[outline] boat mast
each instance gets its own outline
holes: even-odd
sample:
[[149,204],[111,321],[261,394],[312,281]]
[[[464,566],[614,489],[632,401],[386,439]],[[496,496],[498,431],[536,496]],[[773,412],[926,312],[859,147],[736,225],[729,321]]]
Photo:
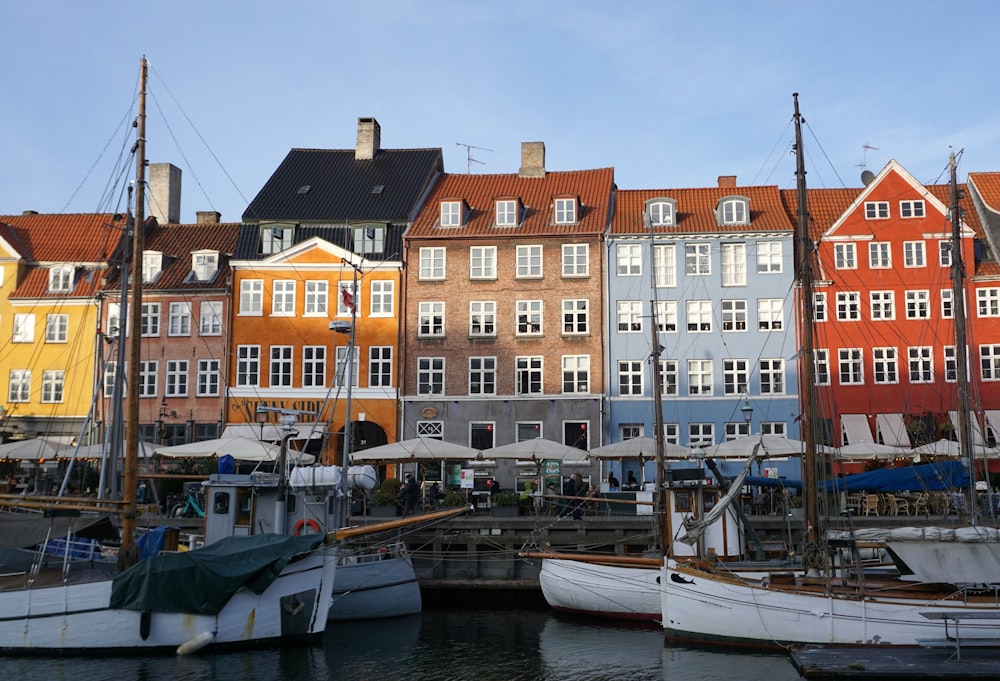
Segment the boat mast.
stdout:
[[144,234],[145,170],[146,96],[148,63],[144,55],[141,60],[139,100],[138,104],[136,152],[135,218],[132,231],[130,272],[131,286],[129,306],[127,380],[127,407],[123,485],[122,537],[119,558],[119,568],[126,568],[136,562],[138,558],[135,543],[137,508],[139,413],[138,395],[140,379],[141,303],[142,297],[142,263],[144,247]]
[[663,349],[658,340],[658,304],[655,257],[655,233],[653,223],[650,219],[649,232],[651,300],[651,352],[650,356],[653,398],[653,420],[655,451],[655,478],[656,490],[654,515],[655,535],[660,549],[665,555],[669,546],[669,536],[667,518],[667,495],[664,482],[665,452],[665,439],[662,397],[662,382],[660,356]]
[[804,444],[803,489],[805,493],[806,540],[811,541],[818,536],[820,514],[819,503],[819,486],[820,476],[817,468],[818,460],[816,453],[815,424],[816,407],[814,389],[815,360],[813,343],[814,303],[812,263],[813,245],[809,233],[809,213],[801,125],[803,120],[799,111],[798,94],[793,92],[795,137],[797,203],[797,217],[796,234],[798,273],[800,288],[801,342],[800,355],[800,393],[802,397],[802,412],[800,420],[800,435]]
[[965,292],[965,270],[962,256],[961,241],[962,219],[959,201],[960,196],[957,184],[957,166],[955,154],[951,152],[949,160],[950,174],[950,192],[951,204],[950,208],[951,236],[950,242],[952,290],[954,319],[956,379],[958,394],[959,436],[960,455],[969,467],[970,483],[967,491],[966,508],[973,512],[975,505],[975,470],[972,446],[972,433],[970,417],[970,405],[968,381]]

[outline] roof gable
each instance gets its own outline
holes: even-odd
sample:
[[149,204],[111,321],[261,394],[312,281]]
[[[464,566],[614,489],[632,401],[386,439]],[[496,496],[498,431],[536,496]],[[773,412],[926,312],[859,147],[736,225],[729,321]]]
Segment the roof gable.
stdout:
[[[674,201],[676,211],[672,225],[654,225],[654,232],[658,234],[704,234],[753,231],[778,232],[792,231],[794,227],[783,204],[781,194],[776,186],[740,187],[725,186],[704,188],[639,190],[620,190],[616,192],[615,211],[610,230],[613,235],[637,235],[648,234],[650,229],[645,212],[647,204],[651,199],[669,199]],[[749,223],[720,224],[718,209],[721,200],[737,196],[749,199]]]
[[36,262],[105,263],[114,251],[124,231],[125,216],[116,214],[46,214],[28,213],[14,216],[0,216],[0,222],[9,226],[9,230],[3,236],[17,252],[27,260]]
[[350,251],[318,237],[312,237],[280,252],[261,259],[248,261],[243,260],[231,262],[234,269],[266,269],[271,266],[279,268],[314,265],[328,265],[332,262],[339,264],[343,261],[352,262],[361,262],[361,258]]

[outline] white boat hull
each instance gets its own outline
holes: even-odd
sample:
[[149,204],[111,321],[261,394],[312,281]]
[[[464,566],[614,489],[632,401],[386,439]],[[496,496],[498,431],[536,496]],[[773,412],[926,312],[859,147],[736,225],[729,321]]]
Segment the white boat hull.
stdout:
[[338,621],[368,619],[379,619],[417,614],[422,611],[422,598],[418,579],[409,556],[392,555],[385,557],[370,554],[358,557],[354,563],[351,557],[344,558],[337,569],[332,603],[329,612],[329,621]]
[[643,621],[658,621],[661,615],[659,595],[660,570],[656,568],[609,565],[565,559],[546,558],[542,562],[539,578],[542,591],[547,602],[554,610],[584,615]]
[[[946,633],[943,624],[923,617],[920,613],[934,611],[977,610],[976,606],[929,595],[922,598],[894,598],[834,596],[767,586],[761,583],[681,568],[670,559],[662,570],[662,622],[668,640],[758,648],[772,648],[795,644],[812,644],[916,646],[919,639],[942,639]],[[996,638],[996,621],[969,619],[961,623],[963,639]],[[978,610],[994,610],[981,605]]]
[[333,548],[321,549],[286,566],[260,596],[245,588],[240,588],[217,615],[157,612],[150,613],[109,607],[113,580],[105,580],[0,592],[0,650],[7,652],[49,652],[90,651],[151,652],[157,650],[174,650],[186,643],[195,641],[195,649],[208,645],[218,647],[318,636],[325,628],[337,563]]

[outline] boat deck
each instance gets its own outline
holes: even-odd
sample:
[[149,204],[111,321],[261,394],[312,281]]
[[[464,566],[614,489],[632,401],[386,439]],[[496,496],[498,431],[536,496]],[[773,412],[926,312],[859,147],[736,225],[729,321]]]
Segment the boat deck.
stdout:
[[951,650],[944,648],[927,648],[820,646],[807,646],[791,652],[791,660],[800,675],[808,679],[1000,679],[1000,648],[963,649],[960,661],[954,657]]

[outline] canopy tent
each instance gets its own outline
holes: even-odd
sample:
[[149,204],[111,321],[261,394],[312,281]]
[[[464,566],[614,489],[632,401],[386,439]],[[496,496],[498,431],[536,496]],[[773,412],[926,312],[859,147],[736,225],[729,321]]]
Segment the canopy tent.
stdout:
[[[737,457],[742,458],[750,455],[758,443],[762,444],[761,451],[757,452],[759,457],[770,456],[775,457],[798,456],[804,453],[805,443],[799,440],[789,439],[781,436],[766,434],[756,434],[726,441],[704,449],[705,456],[716,458]],[[822,445],[817,445],[817,453],[828,453],[830,449]]]
[[[650,460],[655,458],[655,442],[653,438],[643,436],[624,440],[590,450],[590,458],[601,459],[615,459],[634,458]],[[690,448],[670,443],[664,443],[664,458],[688,458],[691,452]]]
[[72,436],[45,436],[23,440],[13,441],[0,445],[0,459],[30,461],[38,462],[48,459],[54,459],[71,446],[71,442],[76,438]]
[[542,438],[534,438],[487,449],[482,451],[480,458],[489,460],[496,459],[548,460],[575,461],[584,460],[587,456],[587,451]]
[[474,459],[479,456],[480,451],[471,447],[455,444],[434,438],[418,437],[374,447],[351,453],[350,457],[351,463],[400,462],[427,460],[447,460]]
[[965,465],[959,461],[946,461],[935,463],[880,469],[828,481],[826,491],[866,492],[937,491],[968,487],[969,481],[969,474]]
[[875,441],[872,435],[867,415],[865,414],[841,414],[841,429],[843,437],[843,441],[850,445],[865,443],[874,443]]
[[869,441],[850,444],[835,450],[837,457],[848,460],[862,460],[885,459],[901,457],[913,458],[913,450],[906,448],[894,447]]
[[[238,437],[276,443],[281,441],[285,431],[284,426],[270,423],[244,423],[226,425],[222,434],[223,439],[227,438]],[[297,434],[292,439],[316,439],[322,437],[327,424],[308,422],[296,422],[293,427]]]
[[[983,432],[975,413],[969,413],[969,421],[972,433],[972,443],[974,447],[981,447],[985,446],[985,441],[983,436]],[[959,421],[959,413],[956,409],[948,412],[950,422],[954,429],[954,432],[959,435],[959,440],[961,440],[961,431]]]
[[[280,452],[280,446],[254,439],[239,437],[225,437],[180,445],[156,448],[156,454],[167,457],[182,458],[194,458],[232,456],[235,460],[255,462],[266,461],[272,462],[277,460]],[[289,449],[288,456],[290,462],[307,465],[313,463],[315,457]]]
[[[103,458],[104,452],[110,448],[110,444],[97,443],[89,445],[82,445],[78,447],[70,447],[61,454],[65,458],[73,456],[82,459],[99,459]],[[140,458],[152,456],[158,446],[154,443],[143,441],[138,442],[138,454]]]

